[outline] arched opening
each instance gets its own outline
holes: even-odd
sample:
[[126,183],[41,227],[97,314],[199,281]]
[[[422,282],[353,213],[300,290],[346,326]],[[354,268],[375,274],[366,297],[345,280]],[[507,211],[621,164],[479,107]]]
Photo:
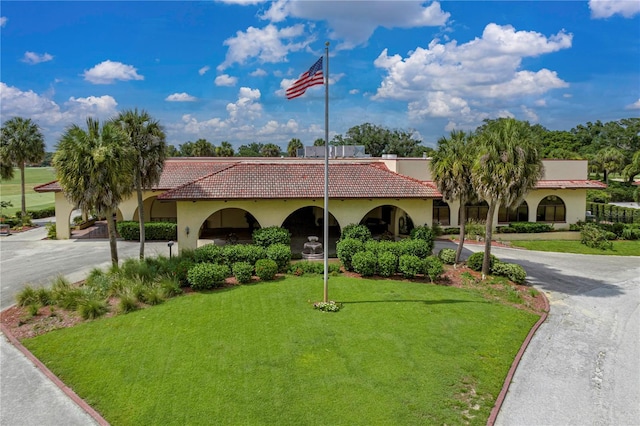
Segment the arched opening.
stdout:
[[252,234],[255,229],[260,228],[260,225],[252,214],[244,209],[236,208],[226,208],[215,212],[208,217],[203,223],[199,231],[199,238],[204,239],[219,239],[224,241],[241,242],[250,242],[252,238]]
[[359,223],[363,225],[366,225],[371,232],[372,236],[377,237],[385,235],[389,236],[408,235],[414,226],[413,222],[409,215],[402,209],[392,205],[383,205],[370,210]]
[[[171,200],[158,200],[155,196],[144,200],[145,216],[150,219],[146,222],[166,222],[177,223],[177,205],[175,201]],[[133,215],[133,220],[137,221],[139,217],[139,210],[137,206]]]
[[433,214],[432,218],[433,222],[445,226],[450,226],[450,208],[448,204],[442,199],[433,199]]
[[524,222],[528,222],[528,204],[523,200],[521,204],[516,208],[507,208],[503,206],[500,207],[498,213],[498,223]]
[[555,195],[550,195],[541,200],[537,207],[536,220],[538,222],[566,222],[566,207],[562,199]]
[[[466,215],[467,221],[472,220],[478,222],[485,222],[487,218],[488,210],[488,203],[485,201],[483,201],[478,203],[468,204],[465,207],[466,211]],[[459,217],[457,222],[460,222]]]
[[[282,224],[282,227],[288,230],[293,238],[298,237],[318,236],[322,237],[324,230],[324,209],[316,206],[307,206],[298,209],[289,215]],[[329,237],[339,237],[340,233],[340,227],[334,216],[330,212],[329,221]]]

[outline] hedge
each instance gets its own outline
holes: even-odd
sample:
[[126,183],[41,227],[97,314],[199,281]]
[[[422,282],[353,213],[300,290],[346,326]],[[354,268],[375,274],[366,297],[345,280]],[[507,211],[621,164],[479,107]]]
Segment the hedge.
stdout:
[[640,223],[640,209],[617,206],[615,205],[591,202],[587,204],[587,210],[591,212],[591,214],[595,216],[596,220],[601,221],[632,223]]
[[[177,240],[177,224],[169,222],[149,222],[145,224],[145,240],[147,241],[158,240],[160,241]],[[128,241],[140,241],[139,228],[139,223],[136,221],[121,221],[116,224],[119,235],[124,239]]]
[[534,222],[513,222],[506,226],[498,226],[496,229],[496,233],[535,233],[552,232],[554,229],[551,224]]

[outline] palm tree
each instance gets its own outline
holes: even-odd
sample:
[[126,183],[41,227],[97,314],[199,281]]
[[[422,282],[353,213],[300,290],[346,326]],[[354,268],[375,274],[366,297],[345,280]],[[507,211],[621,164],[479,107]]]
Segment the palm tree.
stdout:
[[232,145],[227,141],[222,141],[220,146],[215,148],[215,152],[216,156],[221,157],[233,157],[235,153]]
[[608,185],[609,175],[612,172],[621,172],[625,166],[625,156],[624,152],[617,148],[613,147],[607,147],[597,152],[595,158],[600,166],[604,174],[604,180]]
[[289,157],[296,157],[298,149],[302,149],[303,145],[299,138],[292,138],[289,142],[287,148],[287,152]]
[[192,156],[199,157],[213,157],[215,154],[215,149],[214,145],[206,140],[207,139],[199,138],[193,145]]
[[21,213],[22,223],[24,224],[26,220],[25,171],[26,164],[39,162],[43,160],[45,155],[45,147],[44,138],[37,125],[30,119],[26,119],[19,117],[15,117],[5,122],[0,131],[0,177],[3,179],[12,179],[14,175],[14,171],[13,167],[18,167],[20,171],[21,183]]
[[631,183],[633,182],[636,175],[640,174],[640,150],[637,150],[633,156],[631,162],[627,165],[623,171],[624,177]]
[[136,158],[136,162],[133,169],[133,180],[137,196],[140,240],[140,247],[139,258],[144,260],[145,234],[145,215],[143,197],[143,190],[159,183],[166,157],[166,148],[165,135],[159,123],[151,117],[144,109],[140,112],[136,109],[121,112],[114,120],[115,124],[127,134],[129,145],[133,150]]
[[87,126],[86,131],[77,125],[70,126],[62,136],[57,145],[53,163],[59,183],[66,198],[83,211],[94,211],[98,214],[107,218],[112,265],[117,266],[118,260],[114,214],[119,203],[132,192],[134,176],[131,172],[135,164],[135,155],[128,144],[127,134],[113,123],[108,122],[100,128],[99,122],[89,117],[86,122]]
[[280,147],[272,143],[267,143],[262,147],[260,152],[262,157],[277,157],[281,155]]
[[463,132],[453,130],[448,138],[443,137],[438,140],[438,148],[433,157],[430,165],[433,178],[446,203],[459,200],[460,204],[459,213],[460,222],[459,244],[456,252],[455,263],[459,262],[463,247],[465,235],[466,213],[466,204],[476,198],[471,179],[471,170],[473,163],[473,146],[470,141],[470,137]]
[[520,121],[510,118],[503,118],[488,122],[475,138],[477,153],[472,169],[472,181],[479,198],[487,202],[489,206],[486,222],[485,247],[482,271],[483,277],[490,273],[490,257],[493,219],[495,214],[496,208],[502,205],[507,208],[517,206],[543,175],[543,167],[537,141],[531,131],[529,123]]

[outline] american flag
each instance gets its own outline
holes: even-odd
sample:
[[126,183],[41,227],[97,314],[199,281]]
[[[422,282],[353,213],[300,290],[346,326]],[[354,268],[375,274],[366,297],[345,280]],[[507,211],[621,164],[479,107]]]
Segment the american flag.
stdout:
[[305,93],[306,89],[312,86],[324,84],[323,67],[323,57],[320,57],[311,67],[308,71],[301,75],[286,91],[286,95],[287,99],[292,99],[300,96]]

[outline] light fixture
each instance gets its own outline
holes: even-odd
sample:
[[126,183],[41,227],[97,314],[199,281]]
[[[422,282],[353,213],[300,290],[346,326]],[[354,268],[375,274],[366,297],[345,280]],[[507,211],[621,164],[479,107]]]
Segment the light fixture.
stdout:
[[172,246],[174,245],[174,241],[172,240],[170,240],[167,245],[168,245],[169,249],[170,258],[172,258]]
[[185,232],[187,236],[189,235],[190,231],[190,230],[189,226],[186,226],[185,228]]

